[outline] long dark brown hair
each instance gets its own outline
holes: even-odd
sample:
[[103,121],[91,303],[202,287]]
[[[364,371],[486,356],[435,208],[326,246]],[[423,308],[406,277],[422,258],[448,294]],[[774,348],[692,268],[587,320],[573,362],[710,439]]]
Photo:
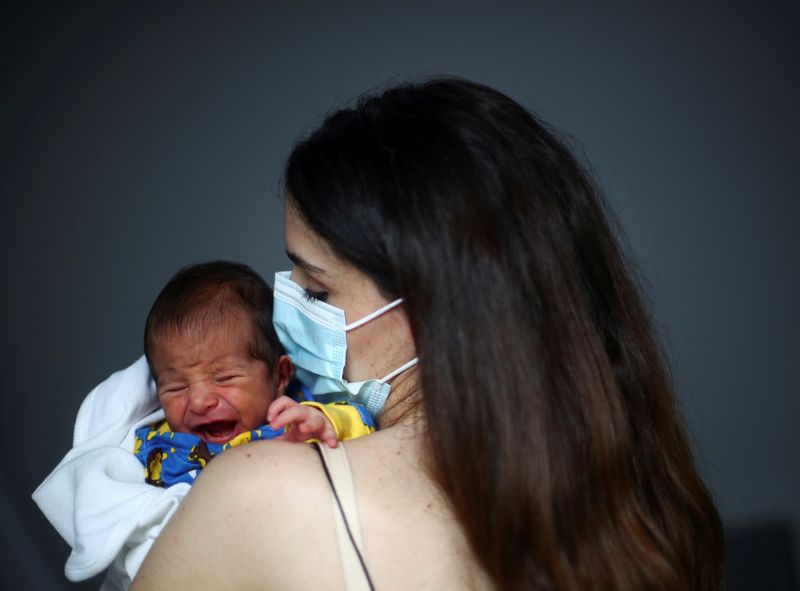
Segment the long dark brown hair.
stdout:
[[389,299],[403,297],[418,351],[426,419],[431,473],[449,499],[477,558],[500,589],[719,589],[724,545],[718,512],[696,470],[651,321],[606,214],[604,202],[586,171],[551,129],[511,99],[487,86],[448,77],[401,85],[361,99],[354,108],[337,111],[292,151],[285,172],[287,194],[305,220],[339,255],[370,276]]

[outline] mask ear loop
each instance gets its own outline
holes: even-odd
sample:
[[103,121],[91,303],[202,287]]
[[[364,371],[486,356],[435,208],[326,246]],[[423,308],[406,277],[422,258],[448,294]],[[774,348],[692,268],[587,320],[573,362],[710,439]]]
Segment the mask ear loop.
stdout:
[[361,319],[350,324],[345,325],[343,329],[346,332],[359,327],[390,310],[398,306],[404,301],[400,298],[384,306],[362,318]]
[[409,361],[379,380],[380,383],[385,383],[392,379],[401,373],[412,367],[418,363],[418,356]]

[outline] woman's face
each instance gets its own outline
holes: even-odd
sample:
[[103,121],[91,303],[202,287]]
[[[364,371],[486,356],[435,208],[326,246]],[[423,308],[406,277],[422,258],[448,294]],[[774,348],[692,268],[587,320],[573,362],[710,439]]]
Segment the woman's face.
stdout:
[[[344,311],[346,323],[353,323],[390,302],[379,293],[375,283],[353,266],[345,262],[331,251],[330,247],[307,225],[288,198],[285,210],[285,239],[287,254],[292,262],[291,280],[307,290],[307,295],[321,300]],[[362,325],[347,332],[347,352],[343,378],[349,381],[358,381],[383,377],[416,356],[410,329],[406,315],[401,305]]]

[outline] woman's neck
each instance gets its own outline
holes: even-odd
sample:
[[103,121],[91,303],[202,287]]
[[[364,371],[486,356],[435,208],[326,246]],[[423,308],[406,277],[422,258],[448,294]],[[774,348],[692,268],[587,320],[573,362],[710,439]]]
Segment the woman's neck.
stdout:
[[377,419],[378,425],[381,430],[397,426],[414,426],[422,422],[422,393],[417,368],[413,368],[396,377],[392,382],[390,392],[383,409]]

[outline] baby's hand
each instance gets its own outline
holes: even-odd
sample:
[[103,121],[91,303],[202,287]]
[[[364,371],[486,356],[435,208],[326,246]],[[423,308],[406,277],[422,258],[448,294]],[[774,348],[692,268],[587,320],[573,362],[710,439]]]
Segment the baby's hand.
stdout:
[[334,427],[321,410],[313,407],[302,405],[286,396],[280,396],[270,404],[267,415],[267,421],[274,430],[287,426],[286,432],[276,439],[288,441],[301,442],[311,438],[315,438],[322,441],[333,448],[338,444]]

